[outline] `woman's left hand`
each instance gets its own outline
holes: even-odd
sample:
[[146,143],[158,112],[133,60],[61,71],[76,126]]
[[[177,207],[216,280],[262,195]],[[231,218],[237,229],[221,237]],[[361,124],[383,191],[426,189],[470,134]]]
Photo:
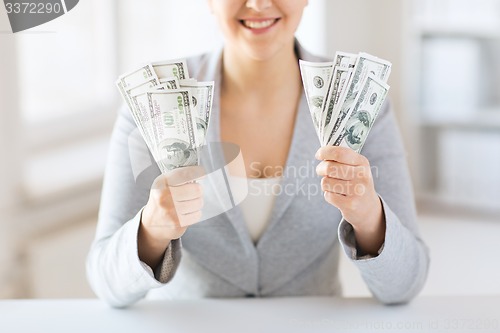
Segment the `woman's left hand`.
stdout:
[[340,210],[345,220],[353,226],[358,247],[363,252],[376,255],[385,238],[385,219],[381,201],[375,189],[370,164],[367,158],[348,148],[333,146],[326,146],[319,149],[316,154],[316,158],[321,161],[316,169],[317,174],[322,177],[321,184],[325,200]]

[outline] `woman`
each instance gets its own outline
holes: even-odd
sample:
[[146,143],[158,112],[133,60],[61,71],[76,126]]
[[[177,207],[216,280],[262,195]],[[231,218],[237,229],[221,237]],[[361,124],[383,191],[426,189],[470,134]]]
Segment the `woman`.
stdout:
[[[307,53],[293,38],[308,0],[209,0],[209,5],[219,24],[225,39],[225,46],[220,52],[189,59],[188,66],[193,78],[216,81],[214,105],[208,141],[234,142],[241,147],[250,189],[272,184],[278,185],[281,191],[259,196],[250,193],[248,201],[257,200],[257,209],[247,202],[223,214],[197,224],[202,216],[204,191],[199,183],[182,182],[202,175],[197,167],[182,168],[162,177],[156,167],[140,182],[134,179],[132,167],[134,160],[151,159],[146,149],[132,149],[128,139],[136,127],[126,110],[121,113],[114,131],[106,175],[96,238],[88,257],[87,266],[89,280],[96,294],[114,306],[127,306],[148,294],[162,298],[341,295],[338,277],[339,244],[343,247],[345,254],[356,264],[374,296],[384,303],[406,302],[417,294],[425,282],[429,260],[426,248],[418,235],[414,205],[404,152],[393,115],[388,105],[381,111],[361,155],[349,149],[337,147],[320,147],[303,94],[297,59],[324,61]],[[305,169],[316,169],[316,174],[295,172]]]

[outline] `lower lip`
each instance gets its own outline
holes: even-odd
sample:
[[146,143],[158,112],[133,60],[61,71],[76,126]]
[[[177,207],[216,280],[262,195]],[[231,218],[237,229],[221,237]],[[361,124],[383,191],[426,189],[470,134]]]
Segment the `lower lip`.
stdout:
[[276,26],[280,19],[276,19],[270,26],[262,28],[250,28],[246,26],[245,26],[243,22],[240,22],[241,25],[246,29],[251,32],[255,34],[263,34],[269,31]]

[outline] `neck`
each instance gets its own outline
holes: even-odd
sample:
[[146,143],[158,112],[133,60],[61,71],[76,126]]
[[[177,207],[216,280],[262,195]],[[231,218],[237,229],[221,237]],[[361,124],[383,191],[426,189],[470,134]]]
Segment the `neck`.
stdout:
[[244,54],[239,50],[235,50],[228,47],[224,48],[223,60],[222,87],[223,91],[241,94],[271,94],[275,93],[277,89],[292,85],[296,85],[297,80],[300,76],[297,60],[294,50],[293,41],[288,47],[284,47],[279,53],[268,59],[264,60],[256,60]]

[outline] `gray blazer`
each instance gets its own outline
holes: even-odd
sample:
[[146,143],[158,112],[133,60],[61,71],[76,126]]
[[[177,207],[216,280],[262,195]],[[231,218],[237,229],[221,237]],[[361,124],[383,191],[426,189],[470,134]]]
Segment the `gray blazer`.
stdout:
[[[309,170],[299,174],[291,172],[285,174],[281,184],[284,189],[276,199],[268,227],[256,245],[252,241],[246,227],[241,211],[237,206],[225,213],[189,227],[180,240],[172,241],[159,268],[154,272],[138,259],[137,237],[142,209],[148,201],[150,185],[160,173],[142,139],[138,138],[137,129],[127,109],[121,109],[113,132],[104,182],[97,231],[87,259],[87,274],[89,282],[97,295],[113,306],[120,307],[129,305],[146,296],[164,299],[261,296],[266,297],[319,295],[332,296],[341,295],[338,273],[340,245],[345,255],[357,266],[373,295],[383,303],[407,302],[421,290],[427,277],[429,261],[427,248],[420,238],[417,226],[413,195],[404,150],[394,116],[388,103],[381,112],[362,152],[372,164],[376,189],[382,200],[387,227],[384,244],[377,257],[358,257],[352,228],[336,208],[325,202],[319,188],[320,178],[314,172],[317,162],[314,158],[319,143],[303,93],[296,119],[293,137],[286,165],[287,170]],[[219,99],[221,76],[221,50],[187,60],[190,74],[195,79],[216,82],[212,117],[207,141],[220,141],[219,112]],[[326,61],[307,53],[297,42],[297,51],[300,59],[311,61]]]

